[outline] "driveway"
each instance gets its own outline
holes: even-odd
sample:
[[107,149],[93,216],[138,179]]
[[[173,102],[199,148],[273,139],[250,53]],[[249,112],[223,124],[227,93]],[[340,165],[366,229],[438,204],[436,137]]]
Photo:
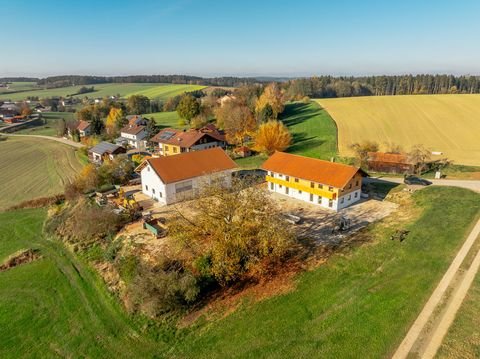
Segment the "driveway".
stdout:
[[[451,186],[464,188],[472,190],[480,193],[480,180],[460,180],[438,179],[429,179],[434,185],[443,186]],[[403,183],[403,178],[399,177],[372,177],[366,179],[366,182],[371,181],[373,182],[378,181],[384,181],[396,183]]]

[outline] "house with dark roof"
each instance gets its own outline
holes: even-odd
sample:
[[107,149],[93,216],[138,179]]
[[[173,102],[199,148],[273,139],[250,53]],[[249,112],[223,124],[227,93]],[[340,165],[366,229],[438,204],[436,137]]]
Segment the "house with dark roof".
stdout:
[[274,192],[337,211],[350,205],[360,200],[362,181],[363,177],[368,176],[364,171],[357,167],[281,152],[275,152],[272,156],[267,159],[261,167],[267,171],[266,181],[270,191]]
[[105,159],[113,160],[115,156],[119,154],[126,153],[126,149],[124,147],[104,141],[91,148],[88,152],[88,156],[90,161],[94,163],[99,164],[103,163]]
[[128,124],[120,130],[120,137],[115,140],[115,143],[122,146],[132,147],[136,149],[145,149],[146,145],[147,131],[146,126],[140,125]]
[[233,171],[237,166],[233,160],[219,147],[215,147],[201,151],[187,152],[179,154],[175,156],[165,156],[146,159],[135,171],[141,175],[142,189],[143,193],[162,204],[169,204],[192,198],[201,190],[203,186],[207,186],[213,181],[222,183],[226,186],[231,186],[231,175]]
[[163,129],[153,137],[150,140],[154,145],[156,155],[165,156],[176,155],[182,153],[195,151],[217,147],[226,148],[226,141],[225,136],[222,131],[218,130],[214,125],[210,124],[200,129],[178,130],[170,128]]

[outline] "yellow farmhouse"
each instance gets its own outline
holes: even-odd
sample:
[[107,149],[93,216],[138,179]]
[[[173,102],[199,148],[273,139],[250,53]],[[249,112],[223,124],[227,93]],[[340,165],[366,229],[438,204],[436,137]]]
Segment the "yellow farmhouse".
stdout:
[[362,180],[367,174],[362,170],[353,166],[336,163],[280,152],[275,152],[261,167],[268,172],[266,179],[270,191],[285,195],[314,204],[337,211],[350,205],[360,200],[361,192]]

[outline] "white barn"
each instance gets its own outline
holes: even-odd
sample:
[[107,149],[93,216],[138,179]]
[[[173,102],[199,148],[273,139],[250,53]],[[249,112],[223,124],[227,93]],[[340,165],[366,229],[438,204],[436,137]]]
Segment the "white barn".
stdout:
[[221,181],[227,186],[231,185],[231,175],[236,166],[235,162],[219,147],[199,151],[183,153],[175,156],[167,156],[155,158],[151,158],[143,162],[136,170],[141,173],[142,192],[146,195],[162,204],[170,204],[190,198],[196,194],[204,185],[208,185],[212,180]]

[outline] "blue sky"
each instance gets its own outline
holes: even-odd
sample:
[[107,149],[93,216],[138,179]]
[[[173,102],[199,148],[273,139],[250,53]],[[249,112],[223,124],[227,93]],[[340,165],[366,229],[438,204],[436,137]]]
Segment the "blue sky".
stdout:
[[0,58],[0,76],[24,75],[41,76],[60,74],[89,74],[106,75],[129,74],[171,74],[176,73],[209,76],[226,75],[252,76],[257,75],[294,76],[329,74],[336,75],[426,73],[480,74],[480,28],[478,24],[480,0],[405,0],[401,1],[343,0],[334,1],[212,0],[134,0],[63,1],[59,0],[0,0],[1,18],[0,38],[3,43]]

